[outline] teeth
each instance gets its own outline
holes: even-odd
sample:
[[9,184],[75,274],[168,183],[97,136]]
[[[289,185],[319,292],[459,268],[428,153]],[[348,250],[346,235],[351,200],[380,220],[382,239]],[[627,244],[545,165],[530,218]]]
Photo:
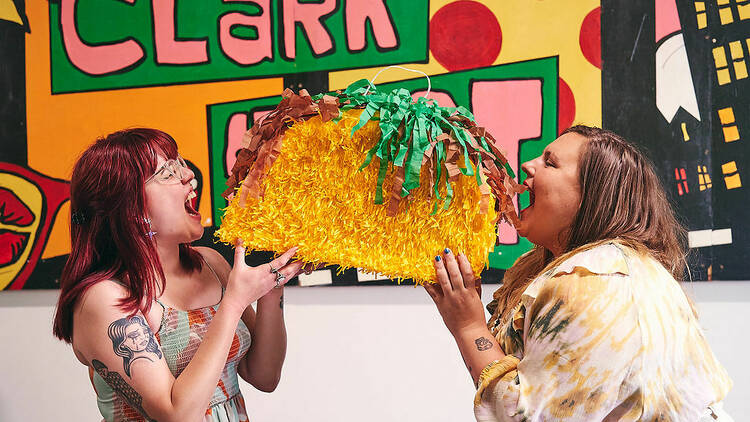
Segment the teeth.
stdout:
[[191,179],[190,182],[190,184],[193,190],[197,189],[198,185],[198,181],[195,179]]
[[187,199],[188,201],[193,199],[193,198],[197,197],[197,194],[193,191],[191,191],[188,196]]

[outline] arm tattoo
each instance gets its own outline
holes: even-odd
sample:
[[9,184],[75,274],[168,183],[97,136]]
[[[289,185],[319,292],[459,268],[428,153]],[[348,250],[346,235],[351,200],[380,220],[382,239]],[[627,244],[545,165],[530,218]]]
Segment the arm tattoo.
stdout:
[[110,387],[124,398],[131,407],[132,407],[145,417],[147,421],[156,422],[156,421],[150,418],[142,407],[142,398],[135,389],[125,382],[119,373],[111,371],[101,362],[95,359],[91,361],[95,370]]
[[280,298],[280,304],[279,304],[281,309],[283,310],[284,306],[284,298],[283,293]]
[[113,349],[115,354],[123,358],[123,365],[125,374],[131,378],[130,368],[133,361],[143,358],[152,361],[162,359],[162,353],[151,330],[147,324],[144,318],[138,315],[131,316],[133,317],[121,318],[111,323],[108,329],[108,334],[113,344]]
[[485,351],[490,349],[494,346],[493,345],[491,341],[485,337],[480,337],[475,340],[475,342],[476,346],[479,351]]

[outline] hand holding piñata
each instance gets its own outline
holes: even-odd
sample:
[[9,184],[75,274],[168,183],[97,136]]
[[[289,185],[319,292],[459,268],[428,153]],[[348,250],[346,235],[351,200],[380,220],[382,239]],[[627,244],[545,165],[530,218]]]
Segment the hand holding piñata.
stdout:
[[337,264],[343,268],[356,267],[398,278],[412,278],[418,283],[431,282],[436,274],[430,260],[446,247],[467,257],[478,275],[496,242],[496,224],[501,217],[515,225],[519,221],[511,197],[525,189],[512,178],[505,155],[490,134],[476,125],[470,112],[463,107],[453,108],[439,107],[434,101],[421,98],[414,102],[407,90],[400,89],[387,93],[377,92],[368,80],[362,80],[333,95],[310,96],[304,89],[298,95],[287,89],[276,109],[256,122],[246,134],[224,194],[230,201],[217,236],[223,242],[231,244],[242,238],[248,248],[280,252],[298,245],[297,257],[307,262]]

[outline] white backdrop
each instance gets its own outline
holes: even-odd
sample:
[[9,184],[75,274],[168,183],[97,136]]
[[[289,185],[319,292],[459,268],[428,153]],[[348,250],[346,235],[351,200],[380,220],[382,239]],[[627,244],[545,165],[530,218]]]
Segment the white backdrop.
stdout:
[[[289,288],[286,293],[286,318],[289,335],[289,348],[280,387],[271,394],[262,393],[243,383],[242,387],[252,421],[371,422],[397,421],[438,422],[472,421],[473,387],[453,341],[425,292],[419,287],[339,287]],[[0,292],[0,421],[96,421],[100,419],[85,368],[77,362],[68,346],[51,337],[51,321],[57,291]],[[750,282],[713,282],[689,284],[686,289],[696,302],[711,346],[734,380],[734,388],[725,402],[725,408],[739,421],[750,413],[750,370],[746,356],[750,346],[747,324],[750,319]],[[484,303],[490,301],[492,287],[485,286]]]

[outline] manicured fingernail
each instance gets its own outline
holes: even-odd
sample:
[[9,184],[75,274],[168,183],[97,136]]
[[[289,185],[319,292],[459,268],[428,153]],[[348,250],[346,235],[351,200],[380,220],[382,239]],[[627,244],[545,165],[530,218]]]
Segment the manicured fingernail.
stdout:
[[445,248],[444,252],[447,254],[450,254],[451,252],[452,251],[448,248]]
[[440,262],[442,258],[439,256],[435,256],[435,260],[436,262]]

